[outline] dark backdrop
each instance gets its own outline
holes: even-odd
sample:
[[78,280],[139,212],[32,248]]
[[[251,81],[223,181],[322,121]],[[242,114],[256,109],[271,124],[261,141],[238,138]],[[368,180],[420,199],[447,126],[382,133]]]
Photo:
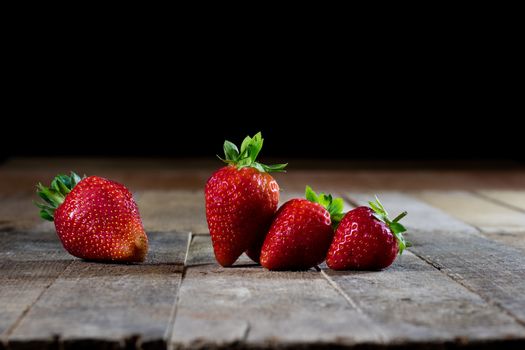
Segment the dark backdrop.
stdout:
[[513,46],[503,39],[484,36],[464,38],[449,35],[447,41],[437,37],[405,41],[385,40],[381,44],[357,43],[358,48],[327,44],[315,47],[266,43],[263,49],[252,46],[218,45],[212,39],[199,47],[190,43],[167,46],[152,42],[140,44],[102,39],[98,42],[53,40],[34,33],[24,41],[13,41],[7,56],[4,102],[2,110],[2,131],[0,157],[69,155],[201,157],[212,157],[220,151],[224,138],[239,143],[245,135],[261,131],[266,140],[262,155],[280,158],[292,157],[349,159],[430,160],[439,159],[524,160],[522,129],[517,120],[523,118],[522,98],[516,84],[521,81],[518,63],[519,58]]

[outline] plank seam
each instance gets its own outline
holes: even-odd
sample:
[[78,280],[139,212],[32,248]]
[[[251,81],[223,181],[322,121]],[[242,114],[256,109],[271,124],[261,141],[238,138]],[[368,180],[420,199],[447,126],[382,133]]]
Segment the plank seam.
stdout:
[[480,297],[484,301],[488,304],[494,306],[502,312],[507,315],[519,324],[525,327],[525,322],[506,308],[489,297],[486,297],[482,295],[458,278],[452,273],[447,273],[447,268],[440,265],[422,255],[410,250],[410,252],[420,259],[446,276],[456,283],[460,285],[472,293]]
[[17,320],[9,327],[5,333],[5,338],[8,343],[10,336],[25,318],[31,309],[41,298],[48,289],[61,277],[62,277],[65,272],[74,261],[74,259],[68,263],[60,273],[51,281],[47,284],[31,304],[27,306]]
[[340,196],[342,196],[344,200],[355,208],[360,206],[360,204],[345,193],[344,193]]
[[178,309],[180,294],[181,287],[186,274],[187,266],[187,261],[191,245],[194,235],[192,232],[189,232],[188,237],[188,241],[186,249],[184,261],[183,268],[174,302],[170,315],[170,319],[168,323],[168,326],[165,332],[164,338],[166,339],[167,349],[169,350],[173,350],[174,346],[172,340],[175,322]]
[[470,193],[479,198],[487,201],[502,207],[521,213],[525,213],[525,209],[524,211],[523,209],[503,201],[497,199],[486,195],[477,191],[471,191]]
[[[353,300],[348,294],[344,292],[340,286],[329,276],[327,275],[325,271],[316,266],[316,268],[321,274],[336,291],[347,301],[349,305],[359,312],[361,314],[366,316],[366,315],[363,311]],[[346,194],[342,194],[342,197],[351,205],[355,207],[359,206],[358,204],[349,198]]]
[[[458,278],[452,273],[447,273],[446,268],[416,252],[412,249],[408,250],[418,258],[449,278],[453,281],[469,291],[474,294],[480,297],[484,301],[488,304],[494,306],[502,312],[507,315],[518,323],[522,326],[525,326],[525,322],[515,315],[509,310],[500,304],[488,297],[482,295],[463,282],[462,280]],[[343,194],[343,197],[347,202],[355,207],[359,206],[359,203],[355,201],[346,194]],[[479,236],[487,239],[482,230],[478,227],[469,223],[465,223],[475,229],[479,232]]]
[[327,275],[325,271],[321,270],[320,271],[321,274],[328,282],[348,303],[351,306],[355,309],[361,314],[365,315],[365,314],[362,310],[353,300],[348,294],[344,292],[340,286],[329,276]]
[[189,232],[188,236],[188,240],[185,255],[185,257],[183,265],[183,273],[185,269],[185,268],[187,265],[187,261],[189,254],[190,249],[193,238],[195,235],[191,232]]
[[246,326],[242,337],[241,340],[241,345],[246,344],[248,339],[249,334],[251,330],[251,326],[250,322],[246,321]]
[[326,272],[318,267],[316,267],[324,278],[329,284],[333,288],[345,299],[350,306],[365,318],[369,320],[371,325],[372,325],[380,343],[386,344],[386,336],[379,325],[364,312],[350,296],[346,293],[344,291]]
[[[438,207],[434,206],[434,205],[423,198],[419,198],[414,196],[411,192],[400,192],[406,195],[431,207],[433,210],[438,211],[462,223],[475,229],[476,232],[467,233],[470,234],[487,239],[488,238],[490,239],[483,230],[479,227],[469,222],[468,222],[461,218]],[[467,192],[470,193],[472,192]]]

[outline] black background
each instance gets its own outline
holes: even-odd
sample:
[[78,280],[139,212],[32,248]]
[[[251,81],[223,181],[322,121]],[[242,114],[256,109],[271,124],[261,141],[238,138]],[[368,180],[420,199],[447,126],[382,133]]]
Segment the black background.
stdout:
[[15,156],[125,156],[212,157],[221,152],[224,138],[239,143],[245,135],[262,131],[266,142],[262,155],[278,158],[320,158],[362,160],[524,160],[521,121],[523,117],[518,48],[508,39],[481,33],[429,33],[407,36],[348,37],[346,41],[317,38],[286,37],[272,42],[258,40],[232,40],[209,33],[203,36],[154,40],[150,37],[107,36],[87,32],[78,35],[51,37],[32,32],[11,39],[7,56],[0,159]]

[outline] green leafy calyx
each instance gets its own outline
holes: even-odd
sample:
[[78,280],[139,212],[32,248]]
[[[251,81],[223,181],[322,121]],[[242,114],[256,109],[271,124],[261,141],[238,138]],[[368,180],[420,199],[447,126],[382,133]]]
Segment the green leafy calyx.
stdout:
[[374,201],[370,201],[369,204],[371,208],[374,212],[374,216],[379,220],[385,223],[390,229],[396,238],[398,243],[399,250],[399,254],[403,253],[404,249],[411,246],[410,242],[406,241],[402,233],[407,231],[403,225],[398,222],[407,215],[407,212],[405,211],[400,214],[394,219],[390,220],[388,216],[388,213],[382,204],[376,196]]
[[332,223],[334,230],[342,219],[344,215],[343,211],[344,203],[342,198],[333,198],[331,194],[318,193],[314,192],[310,186],[306,186],[305,197],[308,201],[319,204],[325,208],[330,214],[331,219]]
[[83,179],[75,173],[71,172],[70,176],[64,175],[58,175],[54,178],[49,187],[45,187],[40,182],[36,187],[38,196],[43,199],[44,203],[38,202],[33,202],[40,210],[40,217],[45,220],[54,221],[54,214],[57,208],[64,202],[65,198],[78,183]]
[[240,152],[235,144],[227,140],[224,143],[224,149],[225,159],[218,157],[227,164],[236,166],[239,169],[246,167],[252,167],[257,169],[262,172],[285,172],[285,168],[287,164],[283,164],[267,165],[256,162],[257,157],[262,148],[264,140],[260,132],[252,137],[248,136],[244,139],[241,145]]

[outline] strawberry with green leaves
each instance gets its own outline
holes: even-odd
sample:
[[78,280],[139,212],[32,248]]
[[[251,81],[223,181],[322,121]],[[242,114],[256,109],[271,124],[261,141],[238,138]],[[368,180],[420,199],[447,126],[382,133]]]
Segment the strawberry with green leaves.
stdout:
[[269,172],[282,172],[287,164],[265,165],[256,161],[264,143],[260,132],[254,136],[245,138],[239,150],[235,144],[225,140],[224,147],[225,159],[220,158],[228,165],[214,172],[207,182],[205,188],[206,216],[216,258],[221,266],[231,266],[243,252],[247,251],[250,257],[256,261],[258,260],[258,246],[264,237],[271,223],[279,202],[279,186]]
[[276,214],[262,247],[260,261],[262,266],[270,270],[306,270],[319,264],[324,261],[334,235],[334,229],[342,218],[343,202],[341,198],[334,198],[321,192],[318,196],[308,185],[306,191],[306,199],[293,199],[283,204]]
[[51,183],[50,187],[46,187],[41,184],[37,184],[37,194],[43,199],[45,203],[35,203],[40,209],[40,215],[44,220],[54,221],[58,236],[66,250],[74,256],[90,260],[114,262],[139,262],[144,261],[148,248],[148,240],[144,230],[137,206],[128,189],[119,183],[110,180],[95,176],[81,178],[72,171],[70,176],[64,175],[58,175]]
[[390,266],[398,255],[409,245],[404,239],[403,234],[407,229],[399,222],[408,212],[403,212],[394,219],[390,220],[387,212],[377,197],[375,202],[369,202],[370,207],[361,206],[350,211],[343,217],[337,229],[332,243],[328,252],[327,261],[328,267],[335,270],[379,270]]

